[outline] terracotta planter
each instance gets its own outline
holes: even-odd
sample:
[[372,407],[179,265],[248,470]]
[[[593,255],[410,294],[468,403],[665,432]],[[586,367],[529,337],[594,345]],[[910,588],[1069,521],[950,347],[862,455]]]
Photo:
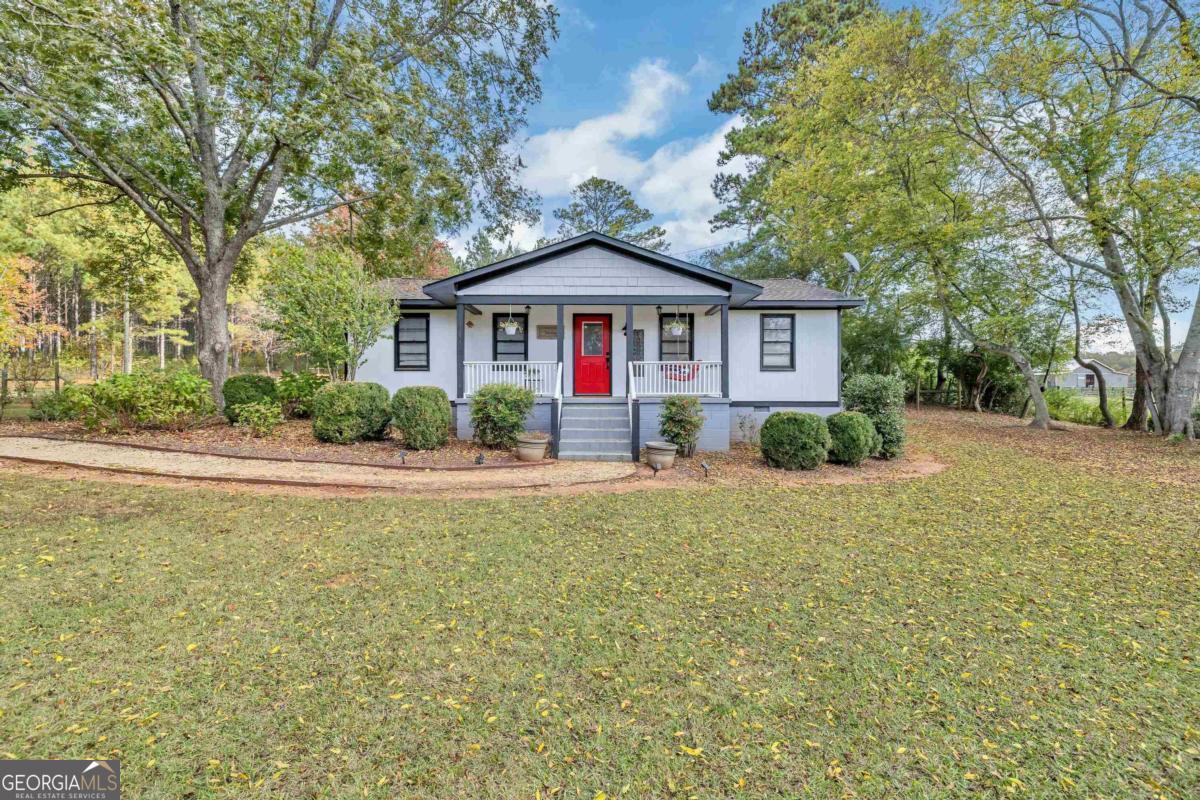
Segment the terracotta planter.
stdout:
[[517,441],[514,451],[518,460],[523,461],[539,461],[545,458],[549,440],[544,434],[523,434],[517,437]]
[[662,441],[655,442],[647,442],[645,447],[646,453],[645,460],[652,467],[656,466],[660,469],[672,469],[678,447],[674,443]]

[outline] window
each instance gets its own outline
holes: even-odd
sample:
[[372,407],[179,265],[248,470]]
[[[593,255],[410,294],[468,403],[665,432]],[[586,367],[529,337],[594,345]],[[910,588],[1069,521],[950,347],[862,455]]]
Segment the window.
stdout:
[[[659,318],[660,343],[659,360],[664,361],[689,361],[694,359],[693,343],[694,315],[690,313],[684,314],[660,313]],[[680,330],[673,330],[678,326]]]
[[[511,314],[504,312],[493,314],[493,360],[499,362],[505,361],[514,362],[527,360],[528,326],[528,315],[523,313],[515,313]],[[516,330],[510,333],[505,330],[504,325],[510,318],[517,322]]]
[[429,314],[405,314],[395,323],[394,334],[394,369],[398,371],[403,370],[426,370],[430,369],[429,358]]
[[762,314],[760,318],[760,369],[764,371],[775,370],[795,370],[795,330],[794,326],[795,314]]

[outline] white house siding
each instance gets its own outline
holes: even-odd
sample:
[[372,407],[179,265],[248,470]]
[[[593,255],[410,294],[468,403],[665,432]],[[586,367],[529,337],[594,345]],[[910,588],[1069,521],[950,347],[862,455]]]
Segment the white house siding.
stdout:
[[428,370],[408,370],[398,371],[394,369],[394,329],[389,328],[381,339],[365,353],[365,362],[357,369],[357,380],[363,382],[374,382],[382,385],[391,393],[404,386],[423,385],[437,386],[446,391],[448,396],[453,398],[456,390],[457,370],[455,319],[455,310],[418,310],[413,309],[411,313],[430,313],[430,365]]
[[[765,404],[775,401],[826,402],[836,407],[839,396],[838,310],[753,311],[733,309],[730,313],[730,387],[732,401],[753,401]],[[764,314],[795,314],[795,371],[763,371],[760,367],[760,316]]]
[[600,247],[587,247],[531,266],[511,271],[459,290],[459,296],[465,298],[492,295],[536,296],[541,295],[687,295],[724,296],[726,292],[714,286]]

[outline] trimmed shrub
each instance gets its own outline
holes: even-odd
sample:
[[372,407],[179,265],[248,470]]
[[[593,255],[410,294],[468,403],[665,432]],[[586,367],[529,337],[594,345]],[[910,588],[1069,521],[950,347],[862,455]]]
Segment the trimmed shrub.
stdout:
[[471,399],[470,416],[476,439],[484,445],[496,447],[510,447],[514,445],[518,434],[524,431],[526,419],[533,407],[535,398],[533,392],[526,388],[508,384],[489,384],[480,388]]
[[237,426],[249,428],[255,437],[262,437],[269,436],[284,419],[280,405],[275,401],[262,401],[251,403],[244,403],[236,407],[234,421]]
[[31,399],[31,406],[30,419],[40,421],[58,422],[74,419],[76,415],[76,408],[73,394],[80,390],[73,387],[64,387],[61,392],[55,393],[53,392],[36,396]]
[[674,395],[665,398],[660,415],[660,431],[666,440],[678,446],[680,455],[690,456],[694,453],[697,441],[705,420],[700,401],[697,397],[691,396]]
[[399,432],[406,445],[417,450],[429,450],[444,446],[448,442],[451,419],[451,408],[448,396],[441,388],[430,386],[412,386],[398,389],[391,401],[392,427]]
[[196,373],[180,370],[171,373],[141,371],[128,374],[120,374],[70,392],[74,414],[88,429],[113,431],[134,428],[165,428],[179,430],[192,426],[217,412],[211,393],[211,384]]
[[902,412],[894,411],[883,414],[872,420],[877,433],[877,450],[875,454],[887,461],[898,457],[903,454],[906,438],[905,418]]
[[276,384],[276,398],[280,402],[284,414],[290,418],[301,419],[311,417],[313,397],[318,390],[327,383],[327,378],[310,372],[297,372],[283,371]]
[[382,439],[386,434],[390,420],[389,395],[384,387],[375,383],[333,382],[325,385],[314,394],[312,406],[313,434],[320,441],[344,444],[370,439]]
[[861,374],[848,378],[843,385],[843,400],[846,410],[860,411],[873,419],[882,414],[892,411],[904,411],[905,385],[903,379],[898,376],[877,374]]
[[863,374],[847,379],[843,387],[843,402],[846,410],[860,412],[869,417],[877,432],[873,454],[886,459],[894,458],[902,453],[905,441],[904,410],[905,385],[903,379],[895,375]]
[[826,460],[831,443],[830,434],[825,419],[816,414],[793,412],[775,412],[768,417],[760,431],[762,454],[769,465],[789,470],[803,469],[807,470],[816,469]]
[[858,466],[879,449],[877,443],[877,432],[869,417],[860,412],[848,411],[833,414],[826,418],[826,422],[831,440],[828,457],[831,462],[851,466]]
[[272,402],[276,400],[276,384],[274,379],[268,375],[258,374],[245,374],[229,377],[222,388],[222,393],[225,403],[224,413],[230,422],[236,422],[238,418],[237,410],[239,406],[264,402]]

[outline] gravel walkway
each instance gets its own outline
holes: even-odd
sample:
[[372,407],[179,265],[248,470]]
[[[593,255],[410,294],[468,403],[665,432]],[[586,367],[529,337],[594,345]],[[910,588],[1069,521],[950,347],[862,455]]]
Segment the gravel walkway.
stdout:
[[399,470],[323,462],[313,463],[271,461],[177,452],[157,452],[110,444],[61,441],[36,437],[0,437],[0,457],[47,464],[58,464],[119,472],[194,479],[304,486],[322,486],[387,489],[422,492],[568,486],[573,484],[617,480],[634,474],[637,468],[631,463],[587,462],[549,462],[543,467],[457,471]]

